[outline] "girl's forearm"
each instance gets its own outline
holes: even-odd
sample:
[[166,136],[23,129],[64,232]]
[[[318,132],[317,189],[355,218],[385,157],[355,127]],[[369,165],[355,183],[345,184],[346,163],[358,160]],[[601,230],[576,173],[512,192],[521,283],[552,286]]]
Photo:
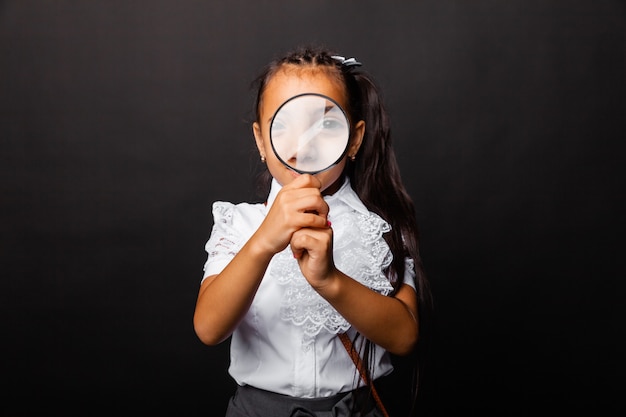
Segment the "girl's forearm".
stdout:
[[195,332],[202,342],[208,345],[218,344],[230,336],[250,307],[273,253],[267,251],[252,237],[235,256],[220,274],[206,278],[200,289],[193,319]]
[[[322,288],[315,289],[326,299],[362,334],[375,343],[395,354],[408,354],[418,339],[417,304],[414,290],[407,285],[403,285],[394,297],[384,296],[363,285],[336,269],[333,279]],[[268,265],[274,253],[263,245],[263,241],[255,233],[220,274],[207,278],[200,288],[194,315],[194,326],[196,333],[202,342],[209,345],[215,345],[228,338],[248,311]]]
[[394,354],[401,355],[409,354],[416,344],[419,331],[417,317],[417,302],[415,292],[409,285],[403,285],[394,297],[384,296],[365,286],[341,272],[337,271],[335,278],[325,287],[316,289],[325,299],[329,301],[340,314],[365,337]]

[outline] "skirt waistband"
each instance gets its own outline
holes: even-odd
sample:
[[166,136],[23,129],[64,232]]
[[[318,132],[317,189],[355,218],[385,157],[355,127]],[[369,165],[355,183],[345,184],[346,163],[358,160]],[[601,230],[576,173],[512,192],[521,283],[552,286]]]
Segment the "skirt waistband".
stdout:
[[249,417],[274,416],[278,417],[307,416],[317,417],[336,416],[351,416],[353,410],[358,412],[354,416],[375,416],[375,404],[369,392],[369,387],[363,387],[356,390],[327,397],[319,398],[299,398],[267,391],[248,386],[238,386],[235,394],[230,401],[226,417],[236,417],[245,416]]

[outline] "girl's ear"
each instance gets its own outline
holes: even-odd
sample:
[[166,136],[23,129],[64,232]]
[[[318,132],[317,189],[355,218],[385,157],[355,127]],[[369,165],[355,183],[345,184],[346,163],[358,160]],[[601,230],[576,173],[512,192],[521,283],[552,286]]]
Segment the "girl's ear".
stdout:
[[265,146],[262,135],[261,130],[259,123],[255,122],[253,124],[253,132],[255,139],[256,145],[259,151],[261,158],[263,158],[264,159],[266,155],[265,150]]
[[350,145],[349,146],[347,154],[352,159],[357,153],[360,148],[364,136],[365,130],[365,122],[362,120],[355,124],[352,136]]

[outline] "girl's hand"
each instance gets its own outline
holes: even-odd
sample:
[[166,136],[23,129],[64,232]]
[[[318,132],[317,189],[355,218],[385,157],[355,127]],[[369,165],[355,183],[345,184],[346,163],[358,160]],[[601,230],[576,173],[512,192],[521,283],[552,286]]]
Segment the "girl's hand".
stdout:
[[288,245],[296,231],[303,228],[325,228],[327,224],[327,217],[329,209],[320,192],[321,182],[313,176],[305,174],[299,176],[280,190],[265,219],[255,234],[259,242],[269,252],[273,254],[280,252]]
[[293,253],[305,278],[314,289],[318,290],[330,284],[336,270],[333,258],[333,233],[329,222],[322,228],[303,228],[293,233],[290,244]]

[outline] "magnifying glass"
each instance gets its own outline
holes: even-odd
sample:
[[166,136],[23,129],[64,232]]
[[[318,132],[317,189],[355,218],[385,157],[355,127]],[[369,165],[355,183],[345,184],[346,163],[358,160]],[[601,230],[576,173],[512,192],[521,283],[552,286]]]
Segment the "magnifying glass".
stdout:
[[303,174],[316,174],[326,170],[339,163],[347,151],[350,135],[350,124],[344,111],[338,103],[329,97],[314,93],[306,93],[290,98],[279,107],[272,118],[270,126],[270,140],[274,153],[283,164],[294,171]]

